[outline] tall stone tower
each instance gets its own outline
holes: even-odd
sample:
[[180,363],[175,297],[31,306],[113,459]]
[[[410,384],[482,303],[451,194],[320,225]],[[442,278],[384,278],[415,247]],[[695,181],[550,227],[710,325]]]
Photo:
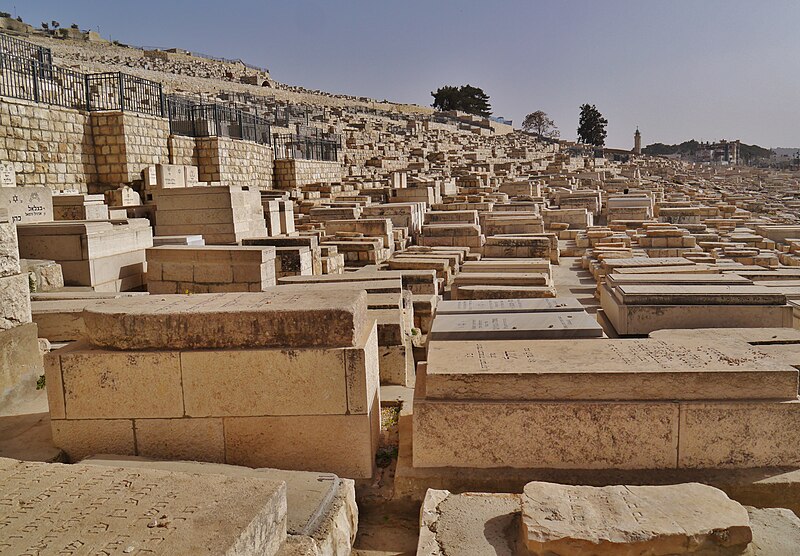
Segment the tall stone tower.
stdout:
[[634,154],[639,155],[641,154],[641,135],[639,130],[638,127],[637,128],[634,135],[634,148],[633,150]]

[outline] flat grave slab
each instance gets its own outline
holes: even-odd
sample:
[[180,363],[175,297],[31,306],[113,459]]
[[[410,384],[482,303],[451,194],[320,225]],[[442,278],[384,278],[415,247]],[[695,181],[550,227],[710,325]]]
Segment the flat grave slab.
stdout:
[[360,290],[329,289],[301,294],[276,291],[259,293],[232,293],[184,295],[154,295],[131,298],[121,298],[99,302],[82,312],[88,338],[94,345],[114,349],[172,349],[258,347],[353,347],[367,325],[366,313],[367,309],[366,294]]
[[609,286],[624,285],[742,285],[749,285],[753,283],[750,280],[742,276],[735,274],[678,274],[664,273],[662,274],[611,274],[606,276],[606,282]]
[[706,339],[698,335],[694,339],[682,338],[675,340],[631,339],[590,339],[567,343],[563,340],[515,340],[430,342],[425,380],[425,396],[429,399],[516,400],[674,400],[793,399],[797,398],[798,370],[774,359],[737,339],[718,338],[710,346]]
[[692,553],[735,554],[744,549],[752,539],[748,511],[740,504],[730,499],[719,489],[696,483],[662,486],[614,486],[600,487],[560,485],[555,483],[533,482],[525,486],[522,502],[522,540],[533,554],[557,554],[565,556],[588,554],[683,554]]
[[616,297],[625,305],[786,305],[786,296],[780,292],[770,288],[753,285],[668,285],[664,284],[652,285],[633,284],[616,286],[613,291]]
[[7,503],[0,505],[0,523],[4,524],[0,548],[11,554],[99,554],[103,553],[136,554],[276,554],[286,535],[286,486],[281,482],[249,477],[237,477],[170,472],[161,470],[22,462],[3,458],[0,462],[0,484]]
[[436,316],[429,337],[431,341],[525,339],[559,339],[598,338],[603,336],[602,328],[595,319],[584,311],[563,312],[551,312],[538,313],[520,313],[444,314]]
[[556,299],[520,299],[448,300],[440,301],[437,306],[437,315],[468,313],[472,314],[493,313],[528,313],[551,312],[565,312],[584,311],[585,307],[575,298],[558,298]]

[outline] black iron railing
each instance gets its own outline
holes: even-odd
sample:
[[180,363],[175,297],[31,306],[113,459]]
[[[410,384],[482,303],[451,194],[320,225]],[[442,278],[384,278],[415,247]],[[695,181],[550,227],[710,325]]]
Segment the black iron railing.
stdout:
[[86,75],[86,85],[89,92],[89,109],[98,111],[105,110],[118,110],[135,112],[163,117],[164,113],[162,84],[119,72],[110,72]]
[[36,61],[0,52],[0,95],[83,110],[88,109],[86,89],[85,75],[79,72],[54,66],[44,66]]
[[324,161],[329,161],[333,162],[338,161],[338,154],[341,146],[339,141],[312,137],[305,137],[292,134],[287,135],[276,135],[273,140],[273,146],[276,159],[300,159]]
[[[269,118],[239,108],[216,103],[205,103],[176,95],[165,96],[161,83],[120,72],[87,74],[53,65],[50,50],[0,33],[0,95],[88,111],[127,111],[168,118],[171,133],[191,137],[221,136],[250,141],[266,145],[273,145]],[[296,138],[281,143],[282,150],[297,154],[299,158],[312,158],[318,160],[337,160],[339,143],[321,138],[299,139],[294,136],[287,136]],[[308,115],[304,108],[286,106],[280,115],[289,119],[300,117],[307,121]]]
[[316,127],[312,127],[305,125],[298,125],[297,130],[297,134],[299,137],[306,138],[318,139],[336,142],[336,143],[341,144],[341,136],[338,134],[330,133]]
[[197,137],[219,136],[245,140],[267,145],[271,144],[270,126],[267,119],[236,108],[214,103],[197,103],[184,97],[173,95],[166,98],[165,105],[171,133],[178,135]]
[[166,98],[165,105],[170,127],[170,132],[175,135],[194,137],[196,136],[192,109],[196,102],[187,98],[175,95],[171,95]]
[[0,34],[0,52],[38,63],[46,67],[52,65],[52,54],[50,49],[4,34]]

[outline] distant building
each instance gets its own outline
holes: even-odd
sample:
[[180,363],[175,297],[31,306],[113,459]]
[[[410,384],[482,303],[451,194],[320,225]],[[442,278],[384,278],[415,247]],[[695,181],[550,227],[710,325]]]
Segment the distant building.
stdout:
[[702,163],[726,165],[735,165],[739,163],[740,157],[740,140],[730,141],[722,140],[716,143],[700,143],[694,157],[696,162]]
[[504,124],[509,126],[513,125],[512,120],[508,120],[504,118],[501,116],[490,116],[490,120],[494,121],[498,123]]
[[637,155],[641,155],[641,134],[637,126],[634,136],[634,146],[633,153]]

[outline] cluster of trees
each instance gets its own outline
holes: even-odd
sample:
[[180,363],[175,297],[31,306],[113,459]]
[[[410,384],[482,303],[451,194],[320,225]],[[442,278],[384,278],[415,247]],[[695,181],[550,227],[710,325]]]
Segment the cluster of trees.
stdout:
[[[46,31],[49,30],[55,30],[61,27],[60,22],[53,20],[49,24],[46,22],[41,22],[41,28]],[[79,29],[78,25],[74,23],[69,27],[72,29]]]
[[489,97],[481,88],[472,86],[468,84],[461,86],[445,86],[441,87],[436,91],[431,93],[434,99],[432,106],[436,109],[442,111],[449,111],[456,110],[484,117],[491,116],[491,107],[489,103]]
[[[444,86],[431,93],[434,100],[432,106],[436,109],[442,111],[458,110],[471,114],[487,117],[491,115],[491,107],[489,103],[489,96],[480,88],[468,84],[461,86]],[[608,122],[595,106],[587,103],[580,106],[578,137],[579,142],[596,146],[603,146],[607,135],[606,128]],[[543,110],[538,110],[525,116],[522,125],[523,129],[544,138],[559,138],[560,132],[553,121]]]
[[[605,142],[607,121],[597,109],[595,105],[583,104],[580,108],[578,135],[578,142],[596,146],[603,146]],[[523,129],[545,138],[556,138],[560,136],[560,132],[551,118],[544,111],[538,110],[527,115],[522,124]]]

